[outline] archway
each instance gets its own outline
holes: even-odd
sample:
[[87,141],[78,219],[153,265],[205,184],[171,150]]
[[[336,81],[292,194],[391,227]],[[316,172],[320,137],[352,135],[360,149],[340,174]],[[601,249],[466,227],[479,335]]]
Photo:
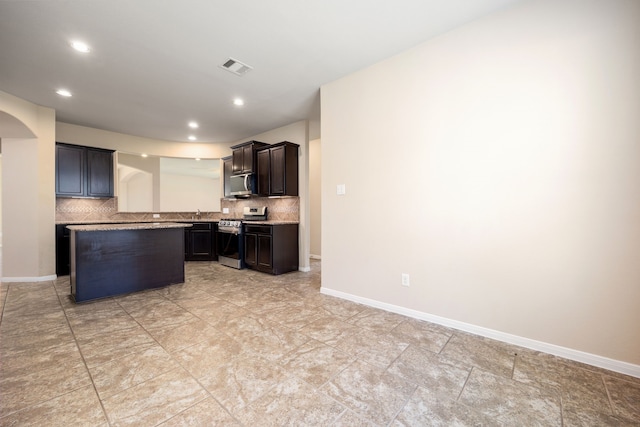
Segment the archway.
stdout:
[[3,160],[2,153],[2,138],[34,138],[35,136],[33,132],[21,121],[15,117],[5,112],[0,111],[0,277],[2,277],[2,233],[3,229],[2,222],[2,189],[3,185],[2,176],[2,164]]
[[[35,138],[36,136],[28,127],[27,125],[17,118],[3,111],[0,111],[0,145],[3,138]],[[0,154],[1,152],[1,144],[0,146]]]
[[54,189],[55,173],[55,110],[34,104],[0,91],[0,204],[1,280],[9,282],[37,282],[55,279],[55,193]]

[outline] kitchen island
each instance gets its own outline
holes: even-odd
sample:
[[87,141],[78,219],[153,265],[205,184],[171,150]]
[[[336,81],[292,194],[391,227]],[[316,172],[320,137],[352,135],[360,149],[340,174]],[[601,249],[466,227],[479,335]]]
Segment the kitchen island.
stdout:
[[184,228],[193,225],[178,223],[125,223],[123,224],[71,225],[67,227],[70,231],[70,269],[71,294],[76,303],[139,291],[184,282]]

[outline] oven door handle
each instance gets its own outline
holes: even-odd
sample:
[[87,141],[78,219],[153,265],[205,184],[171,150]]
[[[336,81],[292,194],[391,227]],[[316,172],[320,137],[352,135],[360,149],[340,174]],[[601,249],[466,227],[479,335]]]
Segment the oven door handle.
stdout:
[[219,227],[218,232],[221,233],[236,235],[240,234],[240,232],[236,229],[223,227]]

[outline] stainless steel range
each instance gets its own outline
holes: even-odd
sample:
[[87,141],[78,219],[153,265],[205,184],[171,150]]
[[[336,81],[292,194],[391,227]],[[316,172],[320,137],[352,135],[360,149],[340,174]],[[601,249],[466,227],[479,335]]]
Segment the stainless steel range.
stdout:
[[218,261],[223,265],[238,269],[242,269],[245,267],[244,260],[245,255],[243,221],[255,221],[267,219],[267,207],[243,207],[243,220],[239,219],[221,219],[218,223],[218,236],[217,241]]
[[218,224],[218,234],[217,243],[218,261],[223,265],[238,269],[244,268],[244,241],[242,221],[237,219],[221,219]]

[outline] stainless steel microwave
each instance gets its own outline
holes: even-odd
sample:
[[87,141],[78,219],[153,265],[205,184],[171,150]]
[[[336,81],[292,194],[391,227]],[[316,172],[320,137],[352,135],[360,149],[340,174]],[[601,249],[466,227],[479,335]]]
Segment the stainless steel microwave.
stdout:
[[248,196],[252,194],[253,190],[253,182],[254,178],[253,174],[243,174],[239,175],[234,175],[230,176],[230,196]]

